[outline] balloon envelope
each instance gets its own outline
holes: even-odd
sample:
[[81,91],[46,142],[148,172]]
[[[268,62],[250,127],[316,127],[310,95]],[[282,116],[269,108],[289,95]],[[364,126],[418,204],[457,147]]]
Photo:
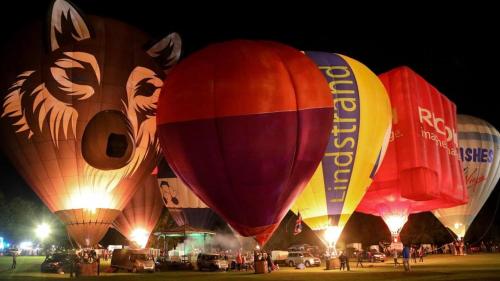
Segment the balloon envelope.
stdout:
[[305,189],[299,196],[292,207],[292,211],[300,214],[304,222],[312,229],[317,231],[326,229],[330,227],[338,227],[334,236],[338,237],[371,183],[374,174],[384,154],[388,143],[391,130],[391,110],[389,98],[383,85],[375,74],[359,62],[343,55],[319,52],[305,52],[308,56],[312,58],[329,83],[331,97],[335,106],[334,113],[331,117],[334,125],[330,135],[328,144],[321,163]]
[[407,67],[400,67],[379,76],[385,86],[390,97],[393,110],[393,122],[391,138],[385,157],[376,175],[372,184],[358,206],[357,211],[381,216],[388,225],[392,233],[397,235],[406,221],[409,214],[433,210],[438,208],[456,206],[467,202],[467,193],[464,176],[458,156],[458,146],[456,138],[456,108],[454,104],[420,76]]
[[161,214],[163,207],[163,203],[160,192],[157,187],[157,180],[155,175],[149,175],[140,184],[140,186],[132,198],[116,220],[113,222],[113,226],[128,239],[137,243],[142,248],[144,247]]
[[[46,29],[37,24],[19,32],[8,44],[2,58],[0,81],[1,102],[0,107],[0,124],[3,149],[21,175],[51,211],[56,213],[65,223],[71,237],[82,246],[92,246],[98,242],[135,192],[140,180],[153,169],[159,155],[159,145],[156,135],[155,113],[157,100],[163,83],[164,71],[154,59],[162,47],[157,44],[146,51],[143,47],[149,40],[145,34],[133,27],[117,21],[96,17],[87,17],[69,2],[62,0],[52,1]],[[178,35],[168,37],[168,53],[175,53],[178,49]]]
[[299,51],[278,43],[240,40],[214,44],[188,57],[171,72],[160,97],[158,109],[158,131],[164,155],[174,171],[204,202],[219,214],[235,229],[244,236],[269,236],[277,227],[298,194],[309,180],[322,157],[331,127],[332,104],[327,83],[312,61]]
[[188,225],[200,229],[215,230],[216,225],[224,224],[218,215],[202,202],[177,176],[173,172],[166,161],[162,159],[158,167],[158,184],[164,204],[168,209],[172,217],[178,226]]
[[460,148],[460,155],[462,162],[466,181],[469,198],[468,203],[457,207],[438,209],[433,212],[436,217],[459,237],[464,237],[467,230],[493,190],[498,182],[500,175],[500,133],[492,125],[485,121],[478,118],[466,115],[458,115],[458,140]]

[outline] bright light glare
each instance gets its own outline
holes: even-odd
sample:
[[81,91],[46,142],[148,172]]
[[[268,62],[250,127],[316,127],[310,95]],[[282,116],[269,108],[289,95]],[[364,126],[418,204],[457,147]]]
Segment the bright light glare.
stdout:
[[337,226],[330,226],[325,230],[324,235],[324,237],[329,246],[334,246],[339,238],[339,237],[341,233],[341,229]]
[[460,238],[463,238],[465,235],[465,226],[461,223],[458,222],[454,224],[454,228],[453,232]]
[[384,221],[387,225],[390,231],[393,236],[398,236],[404,225],[407,221],[408,220],[408,216],[404,214],[398,215],[393,214],[389,215],[383,216]]
[[146,245],[149,238],[149,232],[141,228],[137,228],[133,230],[131,234],[131,240],[137,244],[142,248],[144,248]]
[[51,232],[50,226],[48,224],[44,223],[41,223],[43,224],[38,225],[35,230],[36,236],[41,240],[43,240],[48,237]]
[[65,209],[85,209],[92,210],[94,213],[97,208],[112,208],[112,202],[110,194],[103,189],[83,188],[77,188],[71,195],[67,205]]
[[25,241],[20,243],[19,248],[22,250],[28,250],[32,249],[33,245],[33,243],[29,241]]

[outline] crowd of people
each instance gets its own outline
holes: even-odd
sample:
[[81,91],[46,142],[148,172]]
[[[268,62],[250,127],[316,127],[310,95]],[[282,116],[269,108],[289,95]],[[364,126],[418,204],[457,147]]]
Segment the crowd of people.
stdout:
[[228,255],[228,251],[219,251],[221,256],[227,261],[229,265],[228,270],[235,270],[240,271],[244,270],[246,271],[251,270],[255,270],[256,267],[255,262],[261,261],[266,263],[266,268],[268,273],[279,269],[279,267],[272,259],[271,252],[267,252],[255,249],[252,255],[250,252],[245,252],[245,253],[241,250],[236,253],[235,256]]
[[[410,263],[422,263],[426,254],[433,253],[451,254],[458,255],[472,254],[477,252],[490,253],[494,253],[499,251],[499,245],[491,241],[477,243],[472,246],[462,240],[458,240],[451,243],[438,247],[430,244],[412,245],[404,245],[402,249],[397,249],[386,247],[386,256],[393,258],[395,268],[402,265],[405,271],[411,271],[411,267]],[[257,263],[262,262],[259,266],[264,265],[267,272],[271,272],[279,269],[279,265],[273,259],[271,251],[268,252],[256,249],[253,252],[240,250],[232,253],[228,250],[224,251],[218,251],[221,257],[226,260],[229,265],[228,270],[243,271],[252,271],[257,269]],[[90,250],[81,250],[71,255],[72,260],[70,271],[70,276],[77,276],[81,274],[83,268],[95,270],[97,275],[100,275],[100,259],[107,260],[111,253],[104,249],[96,250],[88,249]],[[373,262],[370,256],[372,251],[366,251],[360,250],[355,252],[356,267],[364,268],[363,261],[367,260]],[[350,271],[349,256],[346,251],[343,251],[337,256],[340,270]],[[16,269],[18,252],[12,252],[12,260],[11,269]],[[92,267],[87,265],[93,265]]]
[[77,277],[81,274],[84,267],[89,267],[94,274],[100,275],[100,257],[95,250],[91,249],[92,250],[82,250],[71,256],[72,259],[70,265],[70,277]]
[[478,244],[477,243],[473,244],[468,243],[461,240],[457,240],[450,243],[443,245],[440,249],[441,253],[445,254],[462,255],[480,253],[494,253],[499,252],[499,246],[496,242],[490,241],[486,242],[482,241]]
[[[440,247],[431,244],[409,245],[404,245],[402,249],[387,249],[387,254],[394,259],[394,267],[402,266],[405,271],[411,271],[411,263],[424,263],[424,258],[427,254],[448,253],[453,253],[457,255],[474,251],[474,248],[462,241],[457,241]],[[237,253],[234,259],[232,268],[235,270],[254,270],[254,261],[266,261],[268,273],[279,268],[272,259],[271,254],[263,251],[255,250],[252,258],[249,253],[242,254],[241,251]],[[338,269],[347,271],[351,270],[349,262],[349,257],[346,251],[341,251],[337,257],[340,264]],[[364,256],[362,249],[355,254],[356,267],[364,268],[363,262],[367,257],[370,262],[374,261],[368,256],[372,253],[368,250]],[[481,252],[498,252],[498,247],[494,242],[481,243],[479,248]]]

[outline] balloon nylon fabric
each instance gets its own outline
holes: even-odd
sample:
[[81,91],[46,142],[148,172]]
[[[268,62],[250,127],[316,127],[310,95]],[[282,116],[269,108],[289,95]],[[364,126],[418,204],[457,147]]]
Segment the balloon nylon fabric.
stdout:
[[[93,246],[102,238],[111,224],[135,193],[141,179],[150,173],[159,158],[159,144],[156,135],[155,113],[157,99],[163,82],[164,70],[143,47],[150,39],[146,34],[129,25],[115,20],[85,15],[70,2],[63,0],[51,1],[46,25],[34,24],[19,31],[6,45],[1,59],[0,72],[0,122],[2,147],[16,169],[49,209],[57,215],[67,225],[70,235],[82,246]],[[169,50],[177,49],[177,45],[171,44]]]
[[438,209],[433,212],[436,217],[459,237],[464,237],[468,229],[495,187],[500,177],[500,134],[497,129],[487,122],[478,118],[466,115],[458,115],[458,140],[460,148],[460,155],[463,165],[469,198],[468,203],[463,205],[451,208]]
[[326,144],[331,126],[332,105],[326,82],[314,65],[305,55],[289,47],[277,43],[245,41],[239,40],[212,45],[192,55],[182,62],[171,72],[160,97],[157,117],[159,138],[166,158],[177,175],[209,206],[219,214],[243,236],[253,236],[273,233],[295,198],[309,180],[318,164]]
[[162,159],[158,167],[158,184],[165,207],[167,207],[170,214],[178,226],[188,225],[200,229],[214,230],[214,229],[217,224],[221,224],[221,218],[205,204],[178,178],[164,159]]
[[157,181],[155,176],[149,175],[145,180],[141,182],[140,186],[130,201],[117,219],[113,222],[113,226],[128,239],[131,240],[133,231],[140,228],[150,234],[156,225],[161,215],[164,206],[161,198],[161,194],[157,186]]
[[334,124],[323,159],[308,185],[295,202],[292,209],[297,215],[299,211],[305,223],[314,230],[321,230],[331,226],[337,226],[343,228],[365,193],[380,162],[384,155],[389,139],[391,124],[391,110],[389,98],[383,85],[375,74],[359,62],[343,55],[319,52],[306,52],[315,62],[329,83],[332,99],[335,105],[334,115],[332,117]]
[[417,74],[407,67],[400,67],[379,76],[390,96],[393,110],[393,123],[391,139],[384,159],[378,171],[372,184],[365,195],[357,210],[366,213],[385,217],[387,213],[403,216],[413,213],[428,211],[439,208],[457,206],[467,202],[467,191],[465,187],[465,181],[459,157],[458,144],[456,138],[456,106],[436,89]]

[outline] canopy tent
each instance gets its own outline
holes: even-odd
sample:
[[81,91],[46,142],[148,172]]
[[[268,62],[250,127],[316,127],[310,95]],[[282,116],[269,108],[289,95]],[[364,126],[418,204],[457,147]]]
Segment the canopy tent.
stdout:
[[216,233],[206,229],[198,228],[188,225],[182,225],[159,232],[152,233],[157,237],[158,240],[162,238],[164,239],[164,244],[163,248],[164,252],[168,252],[167,245],[167,240],[168,238],[172,239],[179,238],[183,239],[183,254],[180,256],[187,256],[187,252],[192,253],[198,251],[201,247],[201,253],[205,251],[206,242],[216,235]]
[[200,235],[215,235],[216,233],[212,231],[206,229],[198,228],[188,225],[184,225],[180,226],[174,227],[164,231],[159,232],[155,232],[154,235],[158,237],[184,237]]

